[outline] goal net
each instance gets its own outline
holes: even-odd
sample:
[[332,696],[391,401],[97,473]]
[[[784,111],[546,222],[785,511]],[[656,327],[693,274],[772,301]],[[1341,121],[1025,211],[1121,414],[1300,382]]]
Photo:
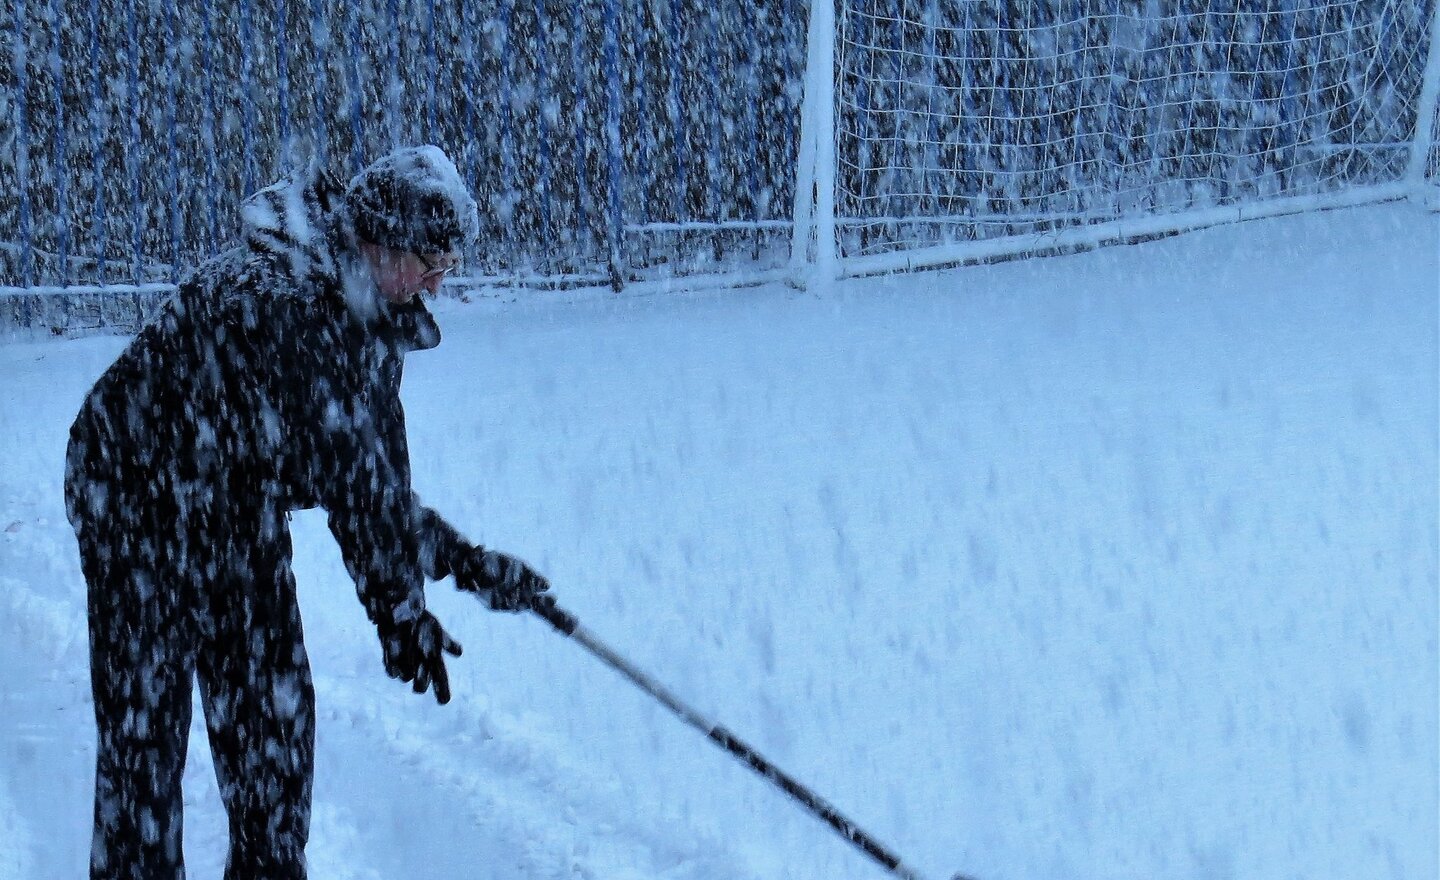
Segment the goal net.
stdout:
[[839,273],[858,274],[1122,240],[1246,217],[1397,196],[1434,171],[1435,62],[1432,57],[1433,3],[1410,0],[966,0],[839,0],[833,22],[812,22],[810,64],[817,67],[817,40],[833,40],[830,80],[813,68],[807,80],[807,101],[832,88],[831,113],[808,107],[812,166],[802,164],[797,207],[796,260],[837,258]]

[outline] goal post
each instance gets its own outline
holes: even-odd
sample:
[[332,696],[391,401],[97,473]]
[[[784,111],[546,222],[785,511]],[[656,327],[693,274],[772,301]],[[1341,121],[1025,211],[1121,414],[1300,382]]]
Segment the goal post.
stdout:
[[811,1],[807,37],[807,52],[795,186],[790,271],[794,283],[803,287],[821,280],[835,277],[835,83],[835,6],[832,0]]
[[1435,175],[1440,172],[1435,166],[1437,124],[1440,124],[1440,39],[1435,38],[1440,34],[1440,0],[1432,0],[1428,47],[1428,56],[1419,100],[1415,136],[1412,144],[1410,160],[1406,176],[1422,192],[1427,176],[1432,177],[1431,182],[1436,183]]
[[797,283],[1095,246],[1240,220],[1407,197],[1434,183],[1440,70],[1436,0],[858,0],[825,0],[812,4],[790,270]]

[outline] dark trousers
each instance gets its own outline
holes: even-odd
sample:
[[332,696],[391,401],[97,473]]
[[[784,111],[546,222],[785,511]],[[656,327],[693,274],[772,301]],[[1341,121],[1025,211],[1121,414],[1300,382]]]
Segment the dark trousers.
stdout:
[[156,500],[116,498],[111,487],[102,497],[66,487],[89,591],[88,604],[92,686],[98,741],[91,880],[149,880],[183,878],[181,785],[191,713],[192,682],[198,678],[215,771],[230,824],[226,880],[305,878],[304,848],[308,836],[314,757],[314,694],[290,563],[291,545],[284,513],[232,511],[182,516]]

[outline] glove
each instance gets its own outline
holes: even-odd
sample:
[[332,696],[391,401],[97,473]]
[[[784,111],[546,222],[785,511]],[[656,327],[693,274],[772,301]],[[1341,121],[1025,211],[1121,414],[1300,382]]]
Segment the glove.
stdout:
[[485,594],[492,610],[516,612],[531,609],[539,595],[549,590],[549,581],[518,558],[476,546],[454,571],[458,589]]
[[382,647],[385,669],[390,677],[413,683],[414,693],[423,693],[433,685],[433,692],[439,704],[449,703],[451,696],[443,653],[458,657],[462,652],[462,646],[446,633],[435,616],[426,610],[418,618],[396,622],[382,615],[376,627]]

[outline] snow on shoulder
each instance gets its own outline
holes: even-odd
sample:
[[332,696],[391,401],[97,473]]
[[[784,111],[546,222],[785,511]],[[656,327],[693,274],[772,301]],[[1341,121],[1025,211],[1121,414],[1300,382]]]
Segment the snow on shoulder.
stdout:
[[[331,280],[339,277],[333,238],[335,209],[341,192],[338,179],[315,166],[288,176],[248,197],[241,205],[245,241],[253,255],[282,264],[289,277],[296,279]],[[280,289],[291,291],[315,289],[308,285],[287,285]]]

